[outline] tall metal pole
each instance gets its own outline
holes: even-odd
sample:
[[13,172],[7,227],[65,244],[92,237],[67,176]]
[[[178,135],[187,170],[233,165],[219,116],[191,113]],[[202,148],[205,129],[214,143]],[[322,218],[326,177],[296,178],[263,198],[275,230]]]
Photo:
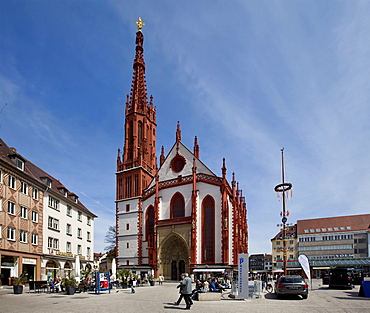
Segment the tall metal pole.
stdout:
[[286,230],[287,222],[286,201],[286,197],[285,192],[291,189],[293,184],[289,183],[285,183],[284,162],[284,148],[281,149],[282,165],[282,183],[276,186],[275,186],[274,190],[279,193],[281,192],[282,193],[283,205],[282,216],[283,236],[282,241],[283,239],[283,271],[284,275],[287,275],[287,257],[286,240],[286,236],[287,228]]
[[[286,237],[286,220],[287,222],[286,216],[285,197],[285,191],[284,189],[282,193],[283,205],[283,220],[282,218],[283,224],[283,267],[284,275],[287,275],[287,264]],[[284,186],[285,181],[284,172],[284,148],[281,149],[282,161],[282,183]]]

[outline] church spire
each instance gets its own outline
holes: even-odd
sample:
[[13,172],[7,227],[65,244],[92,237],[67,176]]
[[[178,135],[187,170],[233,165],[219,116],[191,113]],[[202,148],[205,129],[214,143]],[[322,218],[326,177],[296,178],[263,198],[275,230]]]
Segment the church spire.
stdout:
[[142,28],[144,24],[141,18],[136,23],[139,29],[136,33],[136,39],[135,58],[133,64],[133,77],[130,94],[126,99],[124,147],[121,162],[118,154],[117,159],[117,198],[122,199],[140,196],[142,192],[148,185],[155,175],[157,166],[156,161],[156,109],[153,104],[153,99],[152,95],[148,100],[145,73],[144,50],[143,46],[144,36],[142,32]]
[[126,102],[126,112],[130,113],[137,112],[144,113],[144,115],[148,111],[152,113],[153,110],[152,97],[150,103],[148,103],[146,81],[145,72],[144,51],[143,44],[144,40],[144,36],[142,32],[142,28],[144,24],[139,16],[139,19],[136,23],[138,27],[138,30],[136,34],[136,52],[134,61],[133,66],[133,78],[131,88],[131,92]]

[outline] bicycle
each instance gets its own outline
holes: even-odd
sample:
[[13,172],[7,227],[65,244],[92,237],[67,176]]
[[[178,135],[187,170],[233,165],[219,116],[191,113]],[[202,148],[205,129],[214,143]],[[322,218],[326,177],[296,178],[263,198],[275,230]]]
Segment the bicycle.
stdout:
[[268,283],[265,288],[268,293],[272,293],[273,291],[273,287],[271,283]]

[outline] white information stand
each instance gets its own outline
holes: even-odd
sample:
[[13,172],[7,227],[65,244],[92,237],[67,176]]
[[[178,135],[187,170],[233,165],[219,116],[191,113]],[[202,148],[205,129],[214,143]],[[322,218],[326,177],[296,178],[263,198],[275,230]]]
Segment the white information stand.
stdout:
[[238,298],[241,299],[248,299],[249,297],[249,254],[238,254]]

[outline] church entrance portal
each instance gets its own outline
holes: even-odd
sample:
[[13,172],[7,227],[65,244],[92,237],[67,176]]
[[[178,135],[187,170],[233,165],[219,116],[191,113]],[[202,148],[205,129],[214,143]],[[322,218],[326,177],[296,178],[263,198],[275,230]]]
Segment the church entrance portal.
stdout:
[[176,280],[180,280],[180,274],[189,271],[189,253],[188,248],[184,240],[179,236],[174,234],[164,242],[161,250],[160,257],[160,262],[162,266],[159,272],[163,271],[163,276],[167,279]]

